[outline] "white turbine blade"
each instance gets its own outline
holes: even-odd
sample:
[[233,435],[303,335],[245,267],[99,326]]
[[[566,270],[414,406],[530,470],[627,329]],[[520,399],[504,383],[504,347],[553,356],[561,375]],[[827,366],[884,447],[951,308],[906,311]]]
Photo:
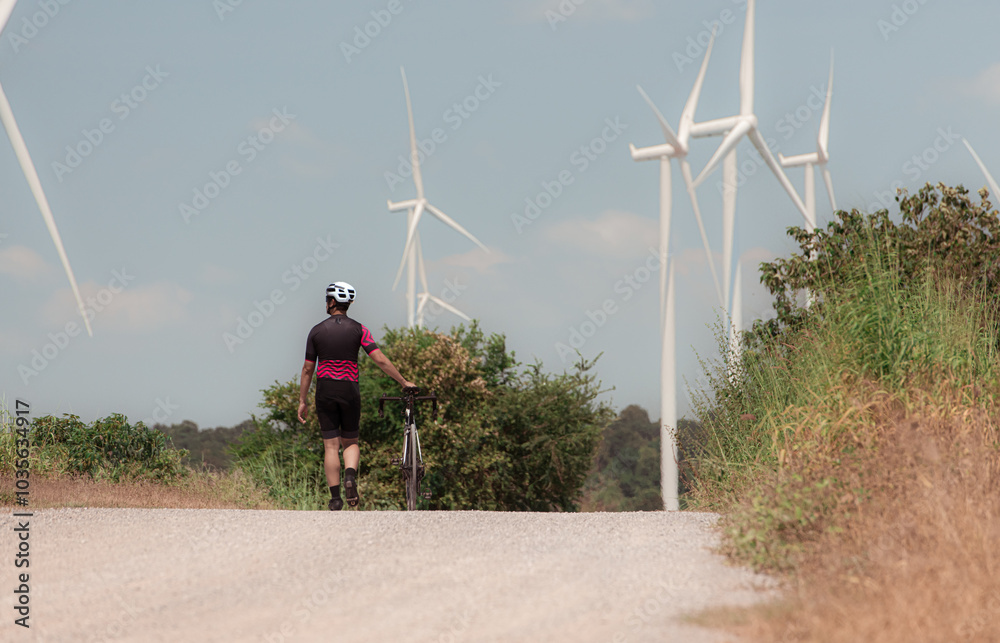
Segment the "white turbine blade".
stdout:
[[754,107],[754,47],[755,15],[755,0],[748,0],[740,72],[740,114],[744,116],[752,115]]
[[404,68],[400,67],[403,81],[407,107],[410,137],[411,163],[413,167],[413,176],[417,191],[418,198],[424,198],[424,190],[417,146],[413,114],[409,90]]
[[722,159],[732,150],[736,147],[742,137],[752,130],[752,126],[750,122],[741,120],[725,137],[717,150],[698,177],[694,182],[695,187],[699,186],[714,170]]
[[825,164],[822,164],[822,169],[823,177],[833,212],[837,212],[837,209],[834,192],[831,175],[829,170]]
[[723,216],[724,274],[724,294],[726,298],[727,316],[730,312],[728,306],[730,301],[732,268],[732,259],[734,251],[736,198],[738,177],[737,154],[734,149],[726,157],[723,164]]
[[433,295],[428,295],[428,298],[450,312],[458,316],[466,321],[471,321],[471,318],[453,306]]
[[711,273],[721,307],[725,308],[725,300],[723,296],[710,246],[704,226],[695,188],[693,184],[691,173],[690,164],[685,158],[681,163],[682,174],[693,208],[706,255],[707,262]]
[[793,186],[772,154],[765,141],[757,129],[754,128],[749,131],[749,138],[758,150],[767,164],[789,196],[808,224],[808,213],[805,205]]
[[713,28],[711,37],[697,78],[682,114],[679,126],[680,134],[680,139],[684,145],[687,145],[691,127],[693,123],[695,113],[702,89],[717,30]]
[[450,226],[457,231],[465,236],[485,251],[490,253],[489,249],[474,236],[463,227],[446,215],[439,209],[428,203],[426,208],[443,222]]
[[408,228],[406,244],[405,244],[401,262],[394,281],[393,290],[395,290],[403,271],[407,259],[412,249],[413,240],[414,240],[418,223],[424,208],[424,202],[420,201],[417,205],[414,211],[414,215],[410,220],[410,224]]
[[416,254],[416,261],[418,268],[418,273],[421,283],[424,292],[429,292],[428,284],[426,274],[425,267],[422,255],[422,249],[419,238],[419,234],[418,232],[415,240],[414,247]]
[[677,155],[677,149],[672,145],[666,143],[642,148],[636,148],[632,143],[629,143],[630,151],[633,160],[637,161],[658,160],[664,157],[673,157]]
[[420,199],[412,199],[408,200],[399,202],[392,202],[391,200],[387,200],[388,208],[391,211],[395,211],[406,210],[411,209],[416,206]]
[[978,155],[967,140],[963,138],[963,142],[986,177],[990,190],[990,195],[994,204],[1000,203],[1000,187]]
[[676,148],[682,148],[676,134],[662,114],[641,87],[637,85],[637,89],[654,113],[662,129],[664,136],[668,143],[672,145]]
[[425,292],[418,295],[417,316],[417,325],[422,327],[424,320],[423,312],[427,302],[430,297],[430,293]]
[[809,164],[818,164],[822,162],[819,154],[815,152],[811,153],[796,155],[787,157],[779,153],[778,156],[781,166],[786,168],[803,166]]
[[833,55],[831,52],[831,63],[825,102],[818,135],[817,142],[818,150],[824,161],[828,159],[829,126],[830,120],[832,93],[832,89],[834,66]]
[[699,123],[692,124],[690,132],[690,136],[694,138],[701,138],[713,136],[721,136],[727,133],[740,122],[741,118],[738,116],[729,116]]
[[93,336],[92,330],[79,289],[50,207],[44,192],[37,172],[25,142],[17,125],[11,107],[3,90],[0,85],[0,120],[6,130],[17,158],[25,175],[57,251],[69,281],[89,336]]
[[8,21],[15,7],[17,0],[0,0],[0,32],[1,34]]
[[399,267],[393,283],[392,290],[395,291],[398,285],[400,279],[408,257],[407,253],[404,252],[401,259],[400,265]]

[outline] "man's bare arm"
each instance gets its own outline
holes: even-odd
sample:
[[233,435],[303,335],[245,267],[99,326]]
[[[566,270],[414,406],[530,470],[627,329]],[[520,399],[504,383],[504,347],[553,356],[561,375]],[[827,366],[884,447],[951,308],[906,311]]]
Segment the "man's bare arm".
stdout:
[[381,349],[376,349],[369,354],[372,360],[388,375],[403,387],[416,387],[417,385],[405,379],[387,357],[382,353]]
[[315,366],[315,362],[306,360],[303,365],[300,377],[300,391],[298,417],[301,423],[305,423],[308,415],[308,408],[307,397],[311,384]]

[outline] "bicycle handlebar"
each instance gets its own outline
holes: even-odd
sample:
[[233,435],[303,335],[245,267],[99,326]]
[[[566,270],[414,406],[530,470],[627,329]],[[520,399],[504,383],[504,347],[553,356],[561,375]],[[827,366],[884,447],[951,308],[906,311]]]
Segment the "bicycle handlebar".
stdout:
[[404,396],[390,396],[383,394],[379,401],[379,417],[384,419],[384,403],[387,401],[400,401],[407,402],[412,398],[415,408],[416,402],[423,401],[432,401],[433,403],[431,420],[436,420],[437,416],[437,395],[431,394],[424,396],[419,396],[420,389],[416,387],[407,387],[403,389]]

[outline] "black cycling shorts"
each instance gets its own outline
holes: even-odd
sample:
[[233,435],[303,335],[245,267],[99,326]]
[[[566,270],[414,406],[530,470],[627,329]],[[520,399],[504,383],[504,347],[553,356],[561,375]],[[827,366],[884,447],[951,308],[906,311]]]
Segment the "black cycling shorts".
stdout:
[[341,437],[348,439],[355,439],[359,437],[360,425],[361,401],[358,383],[345,380],[332,380],[322,379],[317,382],[316,408],[323,439],[329,439]]

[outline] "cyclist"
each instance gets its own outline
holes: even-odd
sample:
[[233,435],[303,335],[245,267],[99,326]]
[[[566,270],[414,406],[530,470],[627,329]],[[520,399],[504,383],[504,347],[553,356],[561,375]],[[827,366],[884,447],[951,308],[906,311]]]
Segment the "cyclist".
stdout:
[[356,506],[359,500],[356,477],[360,459],[360,450],[358,444],[361,407],[358,370],[358,352],[361,347],[384,372],[404,387],[415,387],[416,385],[402,377],[396,368],[377,346],[369,330],[346,314],[356,295],[355,289],[347,282],[335,282],[326,288],[326,311],[329,317],[312,328],[308,336],[304,364],[301,371],[298,419],[304,424],[308,413],[307,397],[315,368],[318,375],[316,395],[316,409],[325,448],[324,467],[331,495],[329,510],[342,510],[343,502],[340,496],[340,450],[342,446],[345,469],[344,482],[346,500],[351,507]]

